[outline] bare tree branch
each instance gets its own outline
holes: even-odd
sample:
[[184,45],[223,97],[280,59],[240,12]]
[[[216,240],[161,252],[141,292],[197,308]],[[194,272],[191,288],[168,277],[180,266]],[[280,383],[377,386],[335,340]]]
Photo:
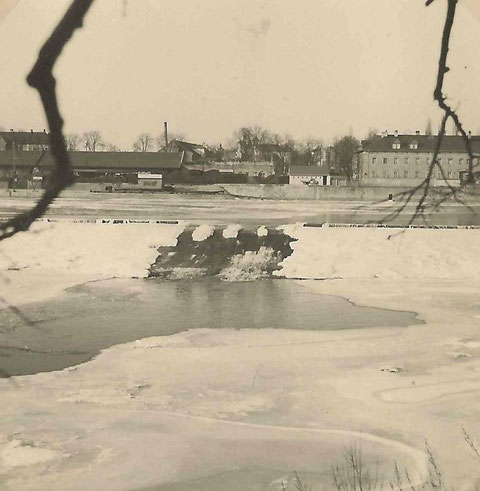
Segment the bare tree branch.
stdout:
[[30,210],[21,213],[9,220],[0,224],[0,241],[12,236],[21,231],[26,231],[35,220],[43,215],[48,207],[59,194],[74,181],[71,164],[68,154],[63,133],[63,120],[59,111],[56,93],[56,81],[53,75],[53,68],[63,49],[77,29],[82,27],[84,18],[94,0],[74,0],[67,11],[41,49],[36,62],[27,79],[28,84],[39,92],[50,130],[50,150],[54,158],[55,166],[48,180],[46,190],[36,204]]
[[[467,183],[473,182],[473,153],[470,140],[456,112],[445,102],[446,98],[443,92],[443,87],[445,74],[449,71],[447,64],[447,57],[449,49],[450,38],[455,16],[458,0],[448,0],[447,14],[442,37],[442,44],[439,62],[439,67],[437,77],[437,82],[434,93],[434,98],[438,103],[439,107],[444,111],[446,119],[452,118],[456,128],[463,138],[467,152],[469,156],[469,165]],[[428,0],[427,6],[432,3],[433,0]],[[445,132],[445,128],[443,128],[443,133]]]

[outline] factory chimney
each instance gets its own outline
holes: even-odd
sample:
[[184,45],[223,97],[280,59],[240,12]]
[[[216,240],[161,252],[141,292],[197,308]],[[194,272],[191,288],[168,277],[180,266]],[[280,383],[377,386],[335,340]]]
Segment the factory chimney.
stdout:
[[165,147],[165,151],[168,151],[168,123],[166,122],[164,122],[164,131]]

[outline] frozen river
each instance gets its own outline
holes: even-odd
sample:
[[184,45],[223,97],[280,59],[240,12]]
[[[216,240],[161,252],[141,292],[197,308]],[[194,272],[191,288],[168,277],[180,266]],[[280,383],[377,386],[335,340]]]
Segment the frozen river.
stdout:
[[[234,198],[220,195],[118,194],[75,193],[70,191],[55,201],[47,212],[47,216],[74,219],[124,218],[132,219],[184,220],[194,223],[226,224],[230,223],[275,225],[296,222],[326,223],[377,223],[383,219],[399,205],[394,202],[375,204],[369,204],[365,202],[341,201],[330,202],[324,201],[282,201]],[[429,214],[427,220],[430,225],[480,225],[480,206],[474,206],[475,214],[459,204],[450,204],[437,211]],[[24,196],[19,194],[0,198],[0,218],[5,219],[20,211],[28,209],[39,196],[39,192],[33,195]],[[401,216],[391,223],[397,225],[407,224],[415,207],[409,206]]]

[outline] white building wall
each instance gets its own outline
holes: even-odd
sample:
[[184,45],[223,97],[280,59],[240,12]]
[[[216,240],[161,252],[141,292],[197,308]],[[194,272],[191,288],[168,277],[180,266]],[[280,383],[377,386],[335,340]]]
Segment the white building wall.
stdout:
[[[305,175],[307,176],[289,176],[289,184],[291,185],[295,185],[299,186],[306,185],[313,180],[313,181],[317,181],[320,186],[324,185],[323,182],[323,176],[309,175]],[[330,176],[324,176],[328,179],[326,185],[330,185],[331,184],[331,180]]]

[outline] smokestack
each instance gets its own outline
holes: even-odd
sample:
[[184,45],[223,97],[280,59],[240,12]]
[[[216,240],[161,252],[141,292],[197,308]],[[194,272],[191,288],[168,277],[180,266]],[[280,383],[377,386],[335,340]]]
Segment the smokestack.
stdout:
[[470,131],[468,131],[468,138],[470,139],[472,136],[472,132]]
[[165,150],[168,151],[168,123],[166,122],[164,122],[164,130],[165,146]]
[[398,137],[398,130],[395,130],[394,132],[394,136],[397,137]]
[[416,134],[417,136],[420,135],[420,131],[418,130],[416,130]]

